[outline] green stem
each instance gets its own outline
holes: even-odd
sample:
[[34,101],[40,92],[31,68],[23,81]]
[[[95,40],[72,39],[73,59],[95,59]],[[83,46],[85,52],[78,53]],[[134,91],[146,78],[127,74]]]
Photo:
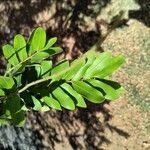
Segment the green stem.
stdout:
[[18,91],[19,94],[23,92],[33,86],[46,81],[50,80],[52,77],[53,76],[49,76],[49,77],[42,79],[37,80],[32,82],[28,84]]
[[40,52],[44,50],[45,49],[40,49],[42,50],[35,51],[37,52],[33,54],[23,61],[19,63],[15,66],[11,68],[7,71],[6,70],[5,76],[6,76],[12,72],[14,69],[15,71],[15,68],[24,63],[31,59],[31,58]]
[[[65,69],[62,71],[56,74],[49,76],[45,78],[34,81],[28,84],[18,91],[19,94],[23,92],[31,87],[40,83],[48,81],[52,79],[53,78],[59,77],[60,76],[64,74],[70,70],[71,69],[75,68],[77,66],[79,66],[77,65],[81,62],[79,61],[77,61],[77,62],[70,66],[69,68]],[[90,51],[95,51],[95,47],[92,48],[86,53],[80,56],[81,58],[79,59],[82,59],[86,57]]]

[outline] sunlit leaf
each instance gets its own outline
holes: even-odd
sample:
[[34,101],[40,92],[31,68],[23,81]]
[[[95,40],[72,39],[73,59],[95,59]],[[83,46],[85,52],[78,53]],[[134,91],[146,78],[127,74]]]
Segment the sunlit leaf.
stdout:
[[44,60],[46,61],[42,61],[41,66],[41,76],[44,77],[51,75],[50,74],[50,72],[52,68],[52,61],[48,60],[49,61]]
[[0,126],[3,125],[10,123],[10,120],[6,118],[1,118],[0,116]]
[[[69,70],[64,74],[62,78],[66,80],[72,79],[74,76],[85,63],[85,60],[83,59],[79,59],[79,60],[72,63]],[[71,68],[72,65],[76,66],[75,67]],[[78,65],[76,65],[76,64],[77,64]]]
[[19,34],[15,36],[14,41],[14,47],[8,44],[3,46],[3,52],[5,57],[8,61],[5,74],[4,76],[0,76],[0,124],[7,122],[12,123],[19,127],[24,125],[25,121],[25,114],[27,111],[34,110],[42,112],[49,111],[52,107],[52,109],[61,110],[64,108],[69,110],[73,110],[77,107],[86,108],[86,100],[87,100],[93,103],[103,103],[106,99],[113,100],[118,99],[123,89],[119,83],[109,80],[108,79],[113,72],[124,62],[124,58],[122,55],[115,57],[112,56],[111,53],[107,52],[100,53],[96,51],[96,46],[94,46],[88,51],[77,59],[73,61],[63,60],[57,62],[57,58],[59,59],[61,57],[51,57],[63,51],[61,47],[54,47],[55,42],[56,44],[57,38],[55,37],[49,39],[46,44],[46,33],[43,28],[39,27],[33,31],[26,45],[26,42],[23,36]]
[[5,57],[8,61],[8,62],[14,66],[18,64],[19,62],[17,56],[15,52],[15,50],[11,45],[7,44],[8,45],[5,45],[1,48],[3,49],[3,53]]
[[16,86],[19,87],[22,85],[22,80],[21,82],[22,78],[22,74],[20,74],[14,77],[16,82]]
[[35,70],[37,74],[38,79],[39,78],[41,74],[42,69],[40,64],[36,64],[38,65],[35,65]]
[[65,83],[61,85],[62,88],[68,92],[69,95],[70,93],[75,101],[73,102],[75,102],[77,106],[85,108],[86,106],[86,104],[82,96],[75,91],[69,84]]
[[13,78],[9,77],[0,76],[0,88],[3,89],[11,89],[14,85],[15,84]]
[[27,57],[26,46],[26,42],[23,36],[19,34],[15,36],[14,41],[14,46],[15,50],[18,55],[19,59],[22,61],[26,59]]
[[98,80],[106,84],[107,84],[113,88],[117,91],[118,95],[120,95],[125,92],[125,89],[118,83],[114,81],[110,80],[102,79],[100,79]]
[[23,64],[18,64],[18,66],[17,64],[12,72],[13,75],[16,75],[17,73],[17,75],[25,71],[25,65]]
[[93,50],[92,52],[87,54],[88,55],[87,60],[88,61],[84,64],[86,65],[80,66],[80,68],[77,72],[72,79],[72,80],[77,81],[81,79],[81,77],[82,79],[84,75],[88,68],[92,65],[94,60],[95,60],[95,53],[93,53]]
[[5,96],[5,92],[1,89],[0,90],[0,96]]
[[54,38],[50,38],[47,43],[45,47],[44,48],[44,49],[48,49],[56,43],[57,39],[57,37],[52,37]]
[[55,99],[50,96],[46,96],[44,97],[43,98],[44,102],[50,107],[57,110],[62,110],[59,102]]
[[39,111],[41,110],[42,106],[39,100],[33,96],[31,96],[33,101],[34,105],[33,109]]
[[31,61],[32,63],[37,62],[39,62],[51,56],[59,53],[63,51],[61,50],[63,49],[56,47],[48,49],[45,50],[42,50],[34,55],[31,59]]
[[74,102],[73,101],[70,97],[70,96],[65,93],[60,87],[59,87],[55,89],[52,93],[56,99],[60,102],[61,106],[62,106],[67,109],[72,110],[76,109],[75,108]]
[[105,94],[105,98],[110,100],[114,100],[119,98],[119,96],[117,92],[114,88],[107,84],[103,82],[97,80],[91,79],[93,80],[89,80],[88,83],[90,83],[94,86],[102,89],[103,91],[104,89]]
[[111,60],[110,60],[109,64],[108,64],[100,71],[94,71],[94,76],[96,76],[100,78],[103,78],[112,74],[115,70],[119,68],[122,63],[123,65],[124,60],[125,62],[125,57],[121,55],[120,55],[116,57],[115,57]]
[[46,105],[42,106],[42,107],[40,111],[42,112],[46,112],[50,110],[51,109],[47,106]]
[[[51,74],[51,75],[55,75],[58,74],[65,69],[69,67],[69,61],[65,60],[63,61],[62,61],[59,63],[52,69]],[[53,81],[58,80],[64,75],[62,74],[57,77],[53,78]]]
[[82,81],[73,81],[72,84],[74,89],[79,93],[85,97],[85,98],[94,103],[99,103],[103,102],[105,98],[103,97],[102,93],[93,87],[86,83]]
[[46,34],[44,29],[40,27],[39,27],[33,31],[31,35],[28,43],[29,45],[29,55],[33,54],[35,52],[40,50],[44,48],[46,41]]
[[92,65],[88,68],[86,72],[85,71],[84,79],[88,79],[94,76],[95,72],[100,72],[104,67],[105,69],[106,64],[107,64],[110,62],[111,58],[111,54],[109,52],[106,52],[102,53],[98,54],[98,55]]

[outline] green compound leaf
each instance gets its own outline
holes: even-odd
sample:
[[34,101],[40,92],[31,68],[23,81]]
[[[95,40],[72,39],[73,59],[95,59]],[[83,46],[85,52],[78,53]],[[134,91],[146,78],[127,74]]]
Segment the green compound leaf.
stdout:
[[1,89],[0,90],[0,97],[3,96],[5,96],[5,92]]
[[63,51],[62,48],[58,47],[52,47],[49,49],[45,49],[41,50],[34,55],[31,59],[31,63],[38,62],[40,62],[45,59],[51,56],[59,53]]
[[0,89],[11,89],[14,85],[15,84],[13,78],[9,77],[0,76]]
[[125,57],[121,55],[120,55],[116,57],[111,59],[108,64],[106,62],[107,65],[100,71],[94,71],[94,76],[96,76],[100,78],[103,78],[110,75],[124,63],[125,59]]
[[65,93],[66,92],[59,87],[55,89],[52,93],[55,98],[60,102],[61,106],[65,108],[70,110],[74,110],[75,109],[75,105],[73,101],[69,95]]
[[48,106],[44,105],[43,105],[40,111],[42,112],[46,112],[50,110],[50,108]]
[[82,81],[73,81],[72,84],[73,88],[80,94],[82,95],[88,100],[94,103],[99,103],[103,102],[105,98],[104,97],[101,92],[97,90],[97,89]]
[[98,54],[98,55],[91,66],[88,68],[86,72],[85,71],[84,79],[89,79],[95,75],[95,71],[96,73],[99,72],[104,68],[105,68],[106,64],[108,64],[110,62],[111,58],[111,54],[109,52],[106,52],[102,53]]
[[[69,67],[69,61],[65,60],[64,60],[60,62],[52,69],[51,75],[55,75],[60,73],[65,69]],[[57,77],[55,77],[51,80],[53,81],[60,80],[62,78],[63,74],[62,74]]]
[[10,121],[10,120],[6,118],[0,117],[0,126],[5,125],[11,122]]
[[57,41],[57,37],[54,37],[50,39],[49,40],[48,42],[44,48],[44,49],[48,49],[53,46],[56,42]]
[[37,74],[37,78],[39,78],[41,74],[42,68],[41,70],[41,66],[42,65],[38,64],[36,65],[35,66],[35,70]]
[[42,106],[39,100],[33,96],[31,96],[33,101],[34,106],[33,109],[33,110],[40,111],[42,107]]
[[21,82],[22,78],[22,74],[18,74],[20,75],[16,75],[14,78],[16,82],[16,86],[19,87],[22,85],[22,80]]
[[52,61],[48,60],[45,60],[40,63],[42,64],[37,64],[35,67],[35,69],[37,73],[37,77],[42,77],[43,78],[49,76],[50,76],[51,71],[52,67]]
[[44,98],[43,96],[43,101],[50,107],[57,110],[62,110],[62,109],[59,102],[55,99],[50,96],[45,96]]
[[52,68],[52,61],[45,61],[47,60],[41,62],[41,76],[44,77],[50,76],[50,72]]
[[14,47],[17,54],[20,60],[21,61],[25,60],[27,57],[26,46],[26,42],[23,36],[19,34],[15,36],[14,41]]
[[52,97],[51,92],[49,92],[53,89],[49,90],[49,88],[47,87],[45,88],[38,89],[37,93],[41,93],[40,94],[42,98],[41,97],[41,101],[51,108],[58,110],[62,110],[61,107],[60,103],[59,102],[59,101]]
[[[69,80],[73,78],[75,74],[79,71],[81,67],[85,64],[85,60],[84,59],[80,59],[78,60],[73,62],[70,66],[70,70],[69,70],[64,74],[62,78],[66,80]],[[71,68],[72,65],[76,66],[75,67]],[[77,64],[78,65],[76,65],[76,64]],[[64,69],[65,69],[65,68],[64,67]]]
[[118,99],[119,97],[118,92],[112,87],[110,85],[97,80],[92,79],[87,82],[91,84],[94,86],[102,89],[103,91],[104,89],[105,95],[104,94],[105,98],[105,99],[114,100]]
[[51,47],[50,49],[53,53],[50,54],[53,55],[54,55],[59,53],[63,51],[64,50],[60,47]]
[[28,43],[29,45],[29,56],[30,56],[35,52],[40,50],[44,48],[46,41],[46,33],[44,29],[40,27],[39,27],[33,31],[31,35]]
[[27,45],[23,36],[19,34],[15,36],[14,41],[14,47],[8,44],[3,47],[3,52],[5,57],[9,62],[6,68],[6,72],[4,76],[0,76],[0,125],[7,122],[11,122],[18,126],[22,126],[25,122],[24,116],[26,111],[34,110],[44,112],[50,110],[50,108],[58,110],[62,110],[64,108],[70,110],[74,110],[76,107],[87,108],[85,100],[95,103],[102,103],[105,99],[112,100],[118,99],[123,90],[119,83],[110,80],[106,80],[124,61],[124,57],[121,55],[114,57],[109,52],[105,52],[101,53],[95,51],[95,46],[90,50],[74,61],[62,60],[55,65],[56,62],[52,63],[54,59],[51,57],[63,51],[60,47],[54,47],[55,42],[56,44],[57,38],[55,37],[49,39],[46,44],[46,34],[43,28],[39,27],[33,31],[29,39]]
[[68,92],[68,94],[71,94],[73,98],[71,99],[74,99],[76,102],[75,101],[76,105],[76,106],[84,108],[86,107],[86,104],[82,96],[73,89],[69,84],[65,83],[60,86],[64,89],[64,90]]
[[102,79],[100,79],[98,80],[106,84],[107,84],[113,88],[115,89],[119,96],[125,92],[125,89],[118,83],[114,81],[110,80]]
[[82,79],[84,75],[88,68],[92,65],[94,60],[95,60],[95,54],[94,56],[95,52],[94,54],[92,52],[91,55],[86,58],[88,59],[86,63],[85,61],[85,64],[82,66],[81,67],[73,77],[72,79],[73,81],[77,81],[81,79],[81,77]]
[[23,64],[18,64],[18,66],[17,64],[12,72],[13,75],[17,75],[25,71],[25,65]]
[[15,50],[11,45],[7,44],[2,47],[3,51],[3,53],[5,57],[10,64],[14,66],[18,64],[19,62],[17,56],[15,52]]

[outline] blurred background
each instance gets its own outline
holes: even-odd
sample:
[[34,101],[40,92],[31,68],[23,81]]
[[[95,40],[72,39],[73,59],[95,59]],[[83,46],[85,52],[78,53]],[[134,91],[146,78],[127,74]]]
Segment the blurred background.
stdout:
[[[31,112],[27,114],[27,121],[25,127],[21,128],[17,128],[12,125],[7,125],[0,127],[0,149],[17,150],[64,150],[109,150],[130,150],[134,149],[139,150],[150,150],[150,62],[150,0],[70,0],[63,0],[59,1],[55,0],[0,0],[0,47],[7,43],[11,43],[14,36],[18,33],[22,33],[27,38],[35,27],[41,26],[46,30],[48,38],[58,36],[58,44],[63,48],[64,53],[56,57],[55,61],[66,58],[71,60],[77,58],[80,54],[85,52],[100,39],[101,41],[98,46],[98,51],[111,51],[114,55],[122,53],[126,56],[126,63],[111,77],[124,85],[126,90],[125,94],[118,100],[114,102],[101,104],[96,106],[89,103],[87,109],[77,109],[71,112],[66,110],[59,112],[54,110],[44,113]],[[5,62],[3,58],[2,50],[0,50],[0,73],[3,74],[5,67]]]

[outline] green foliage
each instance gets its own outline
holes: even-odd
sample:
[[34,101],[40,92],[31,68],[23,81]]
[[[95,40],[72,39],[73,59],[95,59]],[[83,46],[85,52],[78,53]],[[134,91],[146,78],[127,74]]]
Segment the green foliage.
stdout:
[[86,108],[86,100],[94,103],[101,103],[106,100],[114,100],[119,98],[120,94],[123,89],[118,83],[110,80],[108,78],[124,61],[124,57],[121,55],[114,58],[109,52],[97,53],[94,48],[90,50],[79,58],[71,62],[67,60],[60,61],[55,66],[52,61],[52,56],[62,52],[62,48],[53,46],[58,41],[56,37],[49,39],[46,44],[46,34],[43,28],[39,27],[33,31],[27,43],[23,36],[19,34],[14,37],[14,45],[12,46],[7,44],[3,46],[3,53],[5,57],[8,62],[7,69],[4,76],[0,76],[0,123],[4,124],[8,122],[15,124],[17,126],[22,126],[25,122],[25,112],[30,110],[41,111],[47,111],[51,108],[53,109],[60,110],[64,109],[73,110],[77,107]]

